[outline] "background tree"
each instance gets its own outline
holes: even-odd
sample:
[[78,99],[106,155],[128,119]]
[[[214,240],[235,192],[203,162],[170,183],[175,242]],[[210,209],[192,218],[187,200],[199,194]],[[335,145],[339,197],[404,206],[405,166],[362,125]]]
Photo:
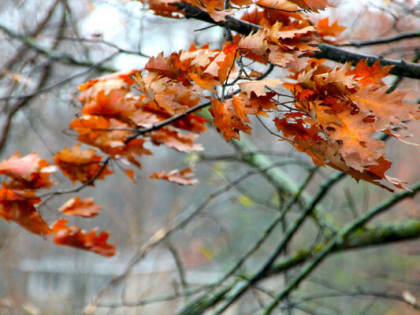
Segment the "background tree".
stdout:
[[[17,226],[2,224],[2,274],[7,280],[1,288],[3,312],[104,313],[159,313],[200,314],[207,311],[218,313],[308,313],[312,314],[408,312],[418,311],[417,254],[415,243],[401,242],[417,238],[420,234],[415,195],[420,188],[416,166],[417,148],[407,145],[407,121],[419,118],[416,87],[420,72],[418,64],[418,7],[416,1],[337,3],[337,8],[327,8],[329,1],[213,1],[87,2],[82,4],[64,0],[45,2],[6,2],[1,4],[4,61],[1,66],[2,120],[0,139],[3,161],[0,166],[4,178],[0,195],[0,217],[17,223],[31,233],[18,232]],[[107,261],[90,253],[52,246],[52,241],[114,258]],[[392,174],[411,183],[404,191],[405,182],[385,175],[391,164],[386,155],[393,161]],[[155,184],[149,177],[186,185],[201,184],[187,188],[164,182]],[[125,72],[86,81],[124,68]]]

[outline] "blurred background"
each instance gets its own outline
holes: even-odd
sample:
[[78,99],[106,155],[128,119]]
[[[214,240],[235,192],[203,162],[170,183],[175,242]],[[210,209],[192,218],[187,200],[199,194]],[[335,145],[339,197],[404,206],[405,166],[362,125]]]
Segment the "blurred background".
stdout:
[[[24,154],[37,152],[50,163],[56,151],[75,145],[76,137],[67,127],[81,107],[77,100],[78,85],[88,80],[111,72],[142,68],[147,61],[146,57],[186,49],[194,42],[198,46],[208,42],[216,49],[223,41],[223,30],[198,21],[167,19],[155,16],[139,2],[119,0],[1,0],[0,6],[0,156],[2,160],[18,151]],[[198,207],[214,192],[251,170],[250,166],[238,160],[235,148],[210,127],[199,139],[205,149],[202,153],[183,154],[160,147],[153,147],[154,156],[141,159],[143,168],[136,173],[136,184],[132,183],[119,168],[112,164],[114,175],[83,190],[79,195],[93,197],[102,207],[101,215],[92,219],[72,219],[71,222],[87,229],[97,226],[110,232],[110,242],[117,246],[117,255],[107,258],[67,247],[59,247],[30,233],[13,223],[0,222],[0,314],[81,314],[84,308],[110,281],[124,272],[136,254],[157,231],[170,225],[177,216]],[[256,173],[209,202],[201,213],[185,227],[151,250],[121,282],[105,293],[94,314],[173,314],[191,298],[180,293],[217,281],[250,247],[277,213],[282,201],[281,196],[262,174]],[[287,311],[291,314],[416,314],[404,299],[420,298],[420,242],[413,241],[343,253],[330,257],[306,282],[297,294],[296,308]],[[340,40],[367,40],[420,29],[420,4],[416,1],[336,1],[336,8],[322,12],[319,17],[331,16],[348,28]],[[392,194],[373,185],[347,178],[333,189],[322,205],[333,219],[341,225],[367,211]],[[267,132],[256,120],[252,135],[248,140],[280,167],[289,180],[298,186],[313,164],[309,159]],[[420,179],[419,148],[390,140],[387,155],[393,163],[391,175],[414,183]],[[420,50],[420,40],[415,38],[390,45],[371,46],[354,50],[412,62]],[[154,171],[194,167],[200,183],[192,188],[148,179]],[[386,222],[420,217],[419,198],[403,202],[376,220]],[[283,233],[280,225],[262,246],[242,267],[243,272],[252,272],[269,253]],[[256,314],[261,292],[252,290],[225,314]],[[73,196],[64,195],[54,198],[39,209],[46,221],[53,222],[59,217],[58,207]],[[308,222],[288,250],[293,250],[315,242],[316,228]],[[332,171],[325,168],[318,170],[306,191],[309,196],[317,191],[320,184]],[[403,79],[398,87],[411,89],[413,102],[420,98],[418,81]],[[366,291],[393,293],[403,298],[357,294],[361,288]],[[281,285],[283,277],[272,277],[264,285],[272,290]],[[62,190],[71,187],[71,181],[57,175],[54,179]],[[411,125],[415,141],[419,143],[420,127]],[[283,72],[276,70],[272,76],[281,76]],[[389,77],[387,82],[392,83],[395,78]]]

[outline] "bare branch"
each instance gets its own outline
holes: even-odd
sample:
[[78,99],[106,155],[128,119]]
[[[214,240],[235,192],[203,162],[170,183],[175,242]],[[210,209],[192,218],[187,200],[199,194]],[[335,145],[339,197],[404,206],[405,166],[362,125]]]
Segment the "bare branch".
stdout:
[[420,37],[420,31],[415,31],[413,32],[407,32],[398,34],[393,36],[382,38],[363,41],[357,41],[341,44],[338,46],[343,47],[351,47],[353,46],[358,48],[366,46],[379,45],[383,44],[387,44],[407,39],[411,39]]
[[395,195],[380,205],[346,225],[334,238],[327,243],[326,247],[315,256],[314,260],[301,271],[288,285],[283,291],[279,293],[265,311],[266,315],[270,314],[283,299],[289,295],[291,291],[295,289],[325,258],[329,256],[336,246],[342,244],[347,237],[353,232],[364,225],[372,219],[390,208],[402,200],[407,198],[411,198],[416,195],[416,193],[420,191],[420,183],[419,183],[411,187],[410,191],[405,191]]
[[82,61],[76,59],[70,55],[57,53],[55,50],[50,50],[41,46],[37,44],[35,40],[30,36],[19,35],[10,29],[5,26],[0,24],[0,29],[4,32],[10,37],[19,40],[27,46],[39,53],[47,57],[48,59],[60,62],[64,64],[86,67],[92,68],[92,67],[100,71],[107,72],[115,72],[116,70],[115,68],[104,66],[103,63],[93,63],[89,61]]

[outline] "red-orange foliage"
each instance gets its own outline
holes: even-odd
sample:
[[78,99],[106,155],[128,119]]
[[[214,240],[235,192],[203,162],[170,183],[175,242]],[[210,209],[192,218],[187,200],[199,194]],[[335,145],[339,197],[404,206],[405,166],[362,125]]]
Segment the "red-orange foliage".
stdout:
[[63,174],[69,177],[72,182],[79,181],[82,183],[90,183],[91,185],[95,184],[92,182],[95,177],[102,179],[107,175],[112,174],[112,173],[107,166],[100,172],[101,168],[102,156],[96,155],[96,151],[93,149],[81,150],[80,144],[78,144],[70,149],[65,148],[54,156],[54,162],[59,167]]
[[[139,159],[152,153],[153,145],[162,145],[181,152],[187,152],[204,149],[195,142],[199,134],[205,131],[207,121],[194,112],[208,105],[216,128],[227,141],[240,138],[240,132],[251,133],[252,127],[249,115],[271,117],[282,137],[298,150],[307,153],[316,165],[328,165],[351,175],[357,180],[362,179],[390,190],[392,186],[403,189],[403,181],[384,175],[391,165],[384,153],[385,143],[376,137],[379,131],[399,139],[404,138],[405,122],[420,117],[417,105],[406,103],[407,91],[396,91],[386,94],[387,88],[382,79],[389,74],[390,67],[381,67],[379,62],[371,66],[362,60],[355,66],[348,64],[332,67],[322,60],[311,59],[317,44],[323,42],[334,43],[344,28],[324,17],[315,24],[305,10],[317,12],[330,4],[327,0],[233,0],[227,9],[224,0],[187,0],[183,1],[208,13],[215,22],[224,21],[228,15],[252,4],[258,7],[243,15],[242,20],[258,25],[259,29],[247,36],[237,34],[220,49],[210,49],[208,44],[198,48],[194,45],[187,51],[174,52],[168,56],[161,54],[149,60],[145,68],[92,80],[81,85],[79,100],[84,106],[79,114],[69,125],[78,135],[78,141],[102,151],[106,158],[99,155],[91,148],[82,151],[80,143],[70,149],[65,148],[54,156],[55,165],[73,182],[79,181],[84,185],[93,185],[94,181],[112,174],[107,164],[113,160],[125,160],[137,168],[141,167]],[[115,248],[107,243],[108,233],[96,234],[96,229],[87,233],[74,226],[67,226],[67,221],[61,218],[50,228],[36,210],[41,201],[37,190],[51,187],[50,173],[56,169],[34,153],[22,157],[16,155],[0,163],[0,173],[9,177],[0,190],[0,217],[14,221],[35,234],[54,235],[54,243],[84,249],[106,256],[114,256]],[[290,72],[289,78],[269,78],[256,72],[248,73],[238,65],[237,60],[242,57],[284,68]],[[60,208],[63,214],[91,217],[98,215],[99,207],[91,198],[83,200],[76,196]],[[146,2],[157,15],[180,18],[185,12],[178,6],[180,0],[150,0]],[[186,185],[196,184],[190,168],[180,171],[154,173],[151,177]],[[288,102],[282,102],[278,90],[281,86],[289,92]],[[124,169],[125,173],[134,180],[134,169]],[[240,89],[236,91],[231,86],[236,86]]]
[[94,203],[93,198],[88,198],[84,200],[81,200],[80,197],[76,197],[69,200],[58,209],[64,214],[72,216],[79,216],[88,218],[96,216],[99,214],[100,206]]
[[95,228],[88,232],[83,231],[76,226],[67,226],[67,220],[62,218],[57,221],[52,225],[50,233],[54,234],[54,242],[59,245],[69,246],[85,250],[91,251],[104,256],[109,257],[115,255],[115,247],[107,243],[107,240],[109,236],[108,232],[104,231],[98,234],[97,233],[99,229]]
[[197,179],[190,177],[193,175],[193,171],[189,168],[180,171],[176,170],[173,170],[169,172],[162,171],[158,173],[154,172],[151,176],[151,178],[156,179],[161,179],[181,185],[193,185],[198,183]]

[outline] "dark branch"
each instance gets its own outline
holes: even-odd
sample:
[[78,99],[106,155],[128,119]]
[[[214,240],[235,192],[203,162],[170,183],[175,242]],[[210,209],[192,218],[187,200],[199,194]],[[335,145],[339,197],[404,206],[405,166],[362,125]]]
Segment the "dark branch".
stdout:
[[[398,242],[420,238],[420,220],[410,220],[399,222],[388,223],[374,227],[361,227],[359,222],[365,222],[371,217],[388,209],[403,199],[413,197],[420,189],[420,183],[413,187],[413,191],[405,191],[394,196],[360,218],[351,223],[343,231],[346,233],[341,233],[343,237],[342,242],[336,243],[333,238],[334,246],[331,246],[330,242],[319,244],[311,250],[302,250],[292,256],[284,258],[273,264],[261,278],[262,279],[290,270],[295,267],[299,266],[322,253],[328,251],[328,255],[330,255],[351,250],[371,247],[381,245],[392,244]],[[247,282],[240,284],[234,283],[221,289],[210,296],[202,296],[193,301],[177,314],[181,315],[203,314],[208,309],[227,298],[228,294],[238,285],[237,289],[228,299],[228,304],[233,299],[237,299],[238,294],[254,277],[243,277],[249,279],[247,284]]]
[[93,67],[100,71],[107,72],[115,72],[116,69],[106,66],[101,63],[93,63],[89,61],[83,61],[75,59],[74,57],[68,54],[61,54],[54,50],[50,50],[46,48],[41,46],[30,36],[20,35],[16,33],[12,30],[3,25],[0,25],[0,30],[6,34],[11,38],[16,39],[22,42],[26,46],[45,56],[50,60],[58,61],[59,62],[65,64],[84,67]]
[[[395,75],[417,79],[420,79],[420,65],[408,62],[381,58],[377,56],[375,56],[360,54],[348,51],[339,47],[327,44],[317,44],[320,51],[315,54],[315,57],[321,59],[323,58],[342,63],[351,62],[354,64],[361,60],[367,60],[369,65],[373,64],[374,62],[379,61],[382,66],[393,66],[390,73]],[[248,35],[261,29],[259,25],[254,24],[236,19],[232,17],[227,17],[226,21],[216,22],[212,19],[208,13],[187,3],[181,2],[180,3],[172,4],[184,11],[185,16],[188,18],[192,18],[228,28],[241,34]]]
[[361,54],[347,51],[335,46],[328,44],[317,44],[320,51],[315,53],[315,58],[324,58],[338,62],[343,63],[347,62],[351,62],[354,64],[361,60],[367,60],[368,64],[371,65],[377,61],[379,61],[382,66],[393,66],[389,73],[403,77],[407,77],[416,79],[420,79],[420,65],[409,62],[393,60],[389,59],[384,59],[377,56]]
[[352,47],[350,46],[359,47],[370,46],[374,45],[387,44],[398,41],[407,39],[411,39],[420,37],[420,31],[416,31],[412,32],[407,32],[384,38],[375,39],[363,41],[356,41],[343,44],[339,45],[342,47]]
[[192,18],[213,24],[233,30],[241,34],[248,35],[259,30],[260,26],[255,24],[239,20],[235,18],[228,16],[225,21],[216,22],[212,19],[208,13],[204,11],[197,7],[191,5],[191,4],[183,2],[182,2],[172,4],[178,8],[178,9],[183,10],[186,18]]
[[362,227],[372,219],[378,215],[384,212],[402,200],[407,198],[411,198],[416,195],[416,193],[420,191],[420,183],[415,184],[409,191],[404,191],[395,195],[375,208],[369,211],[357,219],[343,227],[337,235],[327,243],[327,245],[317,254],[312,262],[303,268],[295,278],[288,283],[287,287],[282,292],[281,291],[265,310],[264,315],[269,315],[283,299],[285,299],[293,290],[297,288],[302,281],[325,259],[333,252],[336,247],[342,245],[346,238],[358,229]]

